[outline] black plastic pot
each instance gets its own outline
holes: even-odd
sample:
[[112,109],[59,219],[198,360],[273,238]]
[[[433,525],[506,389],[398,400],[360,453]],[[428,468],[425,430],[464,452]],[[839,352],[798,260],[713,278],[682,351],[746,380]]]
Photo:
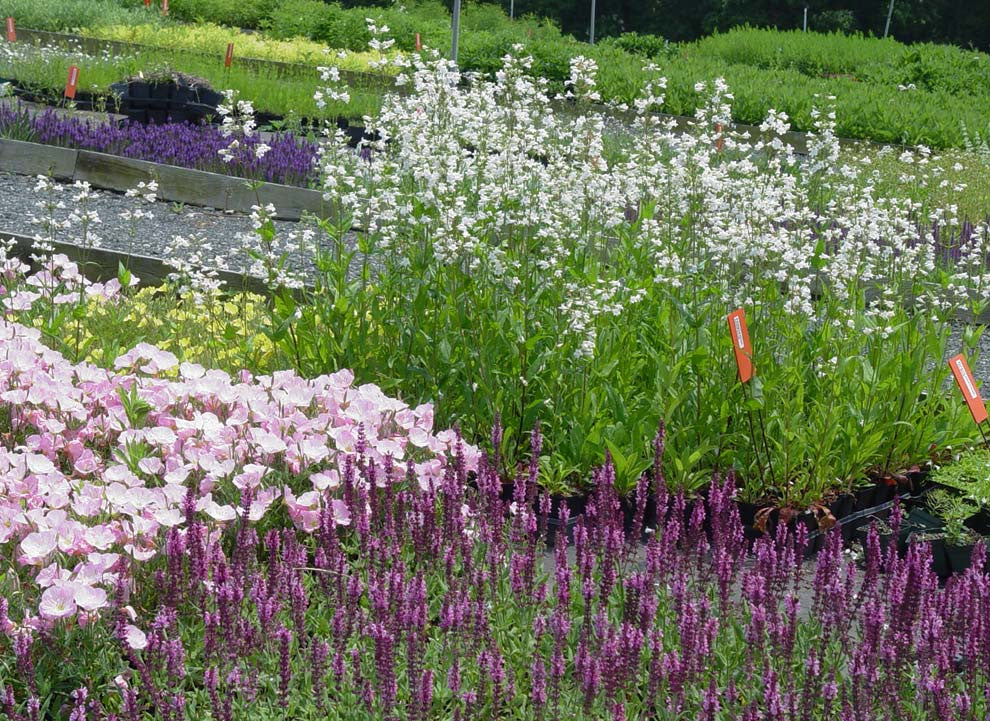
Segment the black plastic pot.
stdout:
[[170,99],[170,107],[177,108],[184,107],[187,103],[197,101],[197,96],[195,90],[189,86],[183,85],[176,85]]
[[148,120],[147,110],[143,108],[134,108],[132,107],[127,109],[126,113],[128,122],[146,124]]
[[189,117],[192,121],[197,122],[208,117],[216,118],[218,114],[216,107],[200,103],[189,102],[185,104],[185,109]]
[[932,555],[933,569],[936,574],[941,579],[947,578],[951,573],[951,569],[946,545],[944,539],[939,538],[929,541]]
[[853,540],[856,525],[859,520],[848,523],[843,523],[843,520],[854,512],[856,501],[856,497],[850,493],[848,494],[842,494],[829,504],[829,510],[840,526],[840,531],[844,541]]
[[866,487],[857,489],[853,492],[854,502],[854,512],[863,510],[874,507],[877,504],[875,500],[877,495],[877,484],[872,484]]
[[[584,512],[588,498],[582,494],[568,497],[555,496],[551,497],[551,503],[550,512],[546,519],[546,542],[548,548],[553,548],[556,543],[557,533],[565,533],[567,545],[574,542],[574,530],[578,524],[578,519]],[[566,506],[568,513],[568,518],[563,523],[559,518],[561,506]]]
[[638,537],[641,542],[647,540],[650,534],[645,529],[656,529],[658,522],[656,500],[652,495],[647,497],[645,505],[642,525],[639,529],[634,528],[635,516],[637,511],[635,498],[631,497],[622,498],[620,503],[623,514],[623,527],[626,538],[634,538]]
[[[891,542],[896,540],[893,533],[888,530],[878,532],[878,540],[880,548],[882,554],[886,555]],[[854,537],[860,544],[865,551],[867,544],[869,531],[872,519],[868,519],[869,523],[856,529]]]
[[175,87],[174,83],[167,81],[161,81],[150,85],[150,98],[158,100],[167,100],[172,97]]
[[945,544],[944,548],[944,552],[948,562],[948,566],[951,573],[961,573],[968,569],[971,565],[973,549],[975,544],[960,546]]
[[196,90],[196,95],[198,99],[198,103],[212,108],[214,112],[216,108],[223,100],[223,95],[220,93],[211,89],[202,87],[198,87]]
[[189,121],[189,113],[184,109],[167,110],[168,122],[173,123],[183,123]]
[[562,523],[559,518],[548,518],[546,529],[546,545],[549,550],[555,548],[558,534],[563,534],[561,537],[566,539],[566,544],[570,545],[574,543],[574,531],[577,525],[578,520],[575,516]]
[[128,83],[124,82],[110,84],[110,89],[111,93],[119,98],[124,99],[128,97],[129,91]]
[[968,519],[965,523],[966,526],[982,536],[986,536],[990,535],[990,512],[983,510]]
[[168,111],[164,109],[153,108],[149,108],[147,112],[148,122],[160,125],[164,124],[168,122]]
[[144,81],[130,81],[127,86],[127,96],[132,99],[148,99],[150,96],[150,87],[148,82]]

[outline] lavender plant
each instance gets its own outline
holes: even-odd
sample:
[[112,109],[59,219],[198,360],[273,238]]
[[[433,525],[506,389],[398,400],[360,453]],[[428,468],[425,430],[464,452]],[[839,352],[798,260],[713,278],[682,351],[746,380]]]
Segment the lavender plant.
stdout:
[[316,181],[313,168],[317,152],[316,143],[288,134],[279,134],[266,143],[259,134],[247,133],[237,140],[237,145],[228,149],[231,142],[221,127],[183,123],[170,123],[162,125],[125,122],[121,124],[99,122],[48,109],[35,113],[21,107],[0,107],[0,136],[54,145],[114,154],[139,159],[278,183],[308,186]]

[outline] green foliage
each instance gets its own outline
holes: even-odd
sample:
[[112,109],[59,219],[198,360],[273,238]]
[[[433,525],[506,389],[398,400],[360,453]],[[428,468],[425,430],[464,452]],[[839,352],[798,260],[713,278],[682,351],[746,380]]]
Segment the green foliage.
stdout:
[[990,452],[983,450],[974,450],[962,454],[958,459],[937,468],[932,473],[931,478],[932,482],[953,490],[982,507],[990,507]]
[[293,69],[275,66],[260,67],[241,64],[228,69],[223,68],[221,52],[213,56],[168,49],[149,49],[125,56],[94,57],[69,50],[63,53],[42,52],[28,46],[19,46],[16,54],[0,56],[0,76],[16,78],[20,85],[58,101],[61,97],[69,66],[74,64],[80,67],[80,93],[90,93],[102,98],[107,107],[113,108],[114,99],[110,92],[110,86],[126,78],[149,74],[165,68],[205,79],[215,88],[236,89],[242,98],[252,100],[257,111],[282,115],[294,114],[304,118],[317,119],[341,115],[357,118],[376,112],[380,104],[380,90],[356,88],[352,91],[350,104],[330,103],[323,109],[318,108],[312,95],[320,80],[316,69],[303,66]]
[[14,17],[19,27],[53,31],[63,31],[101,24],[160,23],[160,15],[146,11],[140,2],[133,7],[122,7],[122,3],[114,0],[38,0],[0,0],[0,17]]
[[320,0],[281,0],[272,16],[267,23],[267,29],[273,37],[285,39],[300,37],[305,37],[311,39],[322,39],[326,33],[326,4]]
[[990,507],[990,452],[982,449],[965,452],[955,460],[937,468],[932,472],[931,481],[941,487],[929,494],[929,506],[944,522],[947,541],[955,545],[963,545],[968,542],[972,542],[972,534],[965,527],[965,522],[982,511]]
[[943,523],[945,540],[951,545],[958,546],[966,545],[973,542],[977,535],[965,526],[965,522],[981,511],[982,506],[964,496],[955,494],[943,489],[937,489],[928,495],[928,505],[931,510],[936,513]]
[[644,35],[634,32],[628,32],[617,36],[605,38],[599,43],[599,47],[613,47],[631,54],[637,55],[656,60],[667,57],[674,52],[674,47],[665,39],[656,35]]
[[259,28],[269,18],[279,0],[170,0],[169,13],[177,19],[193,22],[203,21],[243,28]]

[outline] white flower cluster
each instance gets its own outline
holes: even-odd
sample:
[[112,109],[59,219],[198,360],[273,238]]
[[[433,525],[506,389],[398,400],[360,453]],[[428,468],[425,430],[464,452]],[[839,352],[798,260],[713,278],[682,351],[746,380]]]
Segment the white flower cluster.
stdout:
[[[321,150],[322,190],[342,226],[358,228],[363,250],[390,268],[407,268],[414,248],[429,255],[428,275],[459,269],[509,303],[545,290],[560,298],[558,334],[580,358],[594,357],[596,319],[633,312],[636,299],[654,294],[697,292],[727,308],[757,303],[773,287],[783,311],[825,323],[817,298],[827,285],[838,301],[829,320],[844,328],[849,312],[835,308],[859,304],[863,287],[881,288],[888,284],[937,309],[950,307],[990,284],[986,264],[989,229],[984,222],[973,227],[967,242],[949,251],[919,231],[917,202],[883,197],[870,164],[841,163],[833,98],[820,98],[806,156],[798,158],[786,138],[791,122],[785,113],[771,109],[753,140],[731,128],[731,92],[722,78],[696,87],[708,95],[687,133],[650,113],[663,105],[666,80],[657,72],[632,105],[636,114],[627,144],[617,147],[613,128],[593,106],[578,115],[555,108],[547,82],[531,76],[532,59],[517,45],[492,79],[462,76],[454,64],[428,51],[401,59],[403,92],[387,95],[380,116],[364,119],[370,139],[355,153],[336,131]],[[588,98],[595,92],[595,64],[577,57],[572,65],[571,96]],[[889,332],[889,305],[877,301],[866,316],[878,339]],[[925,149],[916,149],[904,167],[914,183],[928,172]],[[923,281],[952,265],[945,282],[926,289]],[[936,217],[956,229],[960,221],[950,207]]]
[[[225,100],[216,108],[222,119],[221,130],[223,137],[231,139],[227,147],[220,150],[219,155],[227,163],[232,162],[236,157],[236,150],[241,147],[243,140],[254,135],[257,129],[252,101],[239,100],[239,91],[232,89],[228,89],[221,92]],[[264,142],[255,145],[253,151],[256,157],[260,159],[272,149]]]
[[584,102],[598,102],[602,99],[600,93],[596,90],[598,66],[594,59],[578,55],[572,58],[570,62],[570,74],[567,86],[567,97]]
[[366,18],[366,22],[371,38],[368,44],[370,49],[377,57],[368,63],[369,69],[376,70],[386,67],[389,63],[387,55],[388,51],[394,46],[395,40],[388,37],[390,30],[387,25],[378,25],[376,20],[372,18]]
[[328,102],[337,102],[345,104],[350,102],[350,95],[346,87],[341,81],[339,68],[335,66],[325,67],[322,66],[318,68],[321,78],[325,85],[317,90],[314,94],[314,99],[318,108],[324,109]]

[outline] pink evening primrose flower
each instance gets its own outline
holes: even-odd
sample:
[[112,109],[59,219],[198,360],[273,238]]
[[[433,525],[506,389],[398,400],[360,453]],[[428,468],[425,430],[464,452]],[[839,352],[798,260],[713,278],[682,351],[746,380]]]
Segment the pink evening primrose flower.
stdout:
[[145,633],[140,629],[132,624],[127,624],[125,631],[125,639],[129,647],[134,650],[144,650],[147,646],[147,638]]
[[53,531],[45,531],[43,532],[34,532],[29,534],[22,539],[20,546],[23,556],[24,563],[27,565],[39,565],[56,549],[58,541],[57,534]]
[[42,617],[51,620],[55,620],[71,616],[76,612],[75,592],[70,586],[50,586],[42,595],[39,611]]
[[72,585],[74,603],[80,608],[86,611],[96,611],[106,606],[108,600],[106,591],[100,588],[96,588],[87,584],[77,583]]

